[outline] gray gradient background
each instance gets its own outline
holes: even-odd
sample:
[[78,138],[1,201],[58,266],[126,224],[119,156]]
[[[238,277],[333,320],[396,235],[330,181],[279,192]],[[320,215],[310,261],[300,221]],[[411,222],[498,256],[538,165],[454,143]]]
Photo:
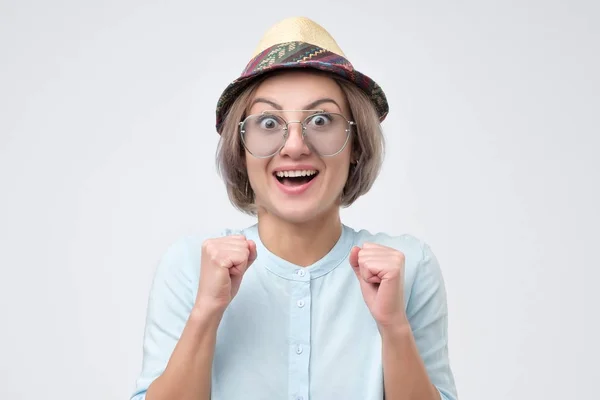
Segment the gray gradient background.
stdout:
[[225,1],[208,4],[197,1],[1,1],[0,9],[0,399],[106,400],[128,398],[139,370],[147,294],[156,262],[168,245],[182,234],[215,232],[225,227],[243,227],[254,221],[232,210],[212,162],[218,137],[213,128],[215,102],[223,87],[241,71],[264,29],[285,16],[306,15],[327,27],[356,67],[376,79],[387,91],[392,110],[384,126],[389,148],[382,174],[371,192],[342,214],[350,226],[394,233],[410,232],[428,241],[442,262],[449,298],[451,360],[462,400],[598,399],[600,375],[598,266],[599,184],[600,35],[598,2],[548,1],[333,1],[275,2]]

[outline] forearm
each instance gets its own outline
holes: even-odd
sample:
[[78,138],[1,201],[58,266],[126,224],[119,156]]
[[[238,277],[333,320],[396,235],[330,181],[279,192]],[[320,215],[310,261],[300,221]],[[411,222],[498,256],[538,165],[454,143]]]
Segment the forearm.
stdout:
[[429,378],[424,364],[419,354],[410,326],[406,323],[401,326],[381,330],[382,341],[384,382],[385,398],[389,400],[440,400],[439,392],[431,382]]
[[150,385],[146,394],[146,400],[210,400],[211,373],[216,341],[216,333],[222,315],[217,312],[209,312],[195,308],[190,315],[189,319],[162,375]]

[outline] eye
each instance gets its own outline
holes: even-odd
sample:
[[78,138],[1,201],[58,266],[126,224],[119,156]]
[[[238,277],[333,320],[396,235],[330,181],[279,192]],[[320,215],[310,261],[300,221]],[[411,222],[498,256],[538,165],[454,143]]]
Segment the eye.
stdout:
[[265,116],[261,116],[258,122],[261,129],[266,130],[275,130],[280,128],[281,124],[278,118],[274,117],[275,116],[263,115]]
[[316,127],[323,127],[331,123],[332,120],[332,116],[328,114],[324,113],[320,114],[316,114],[309,117],[307,121],[307,125],[310,125]]

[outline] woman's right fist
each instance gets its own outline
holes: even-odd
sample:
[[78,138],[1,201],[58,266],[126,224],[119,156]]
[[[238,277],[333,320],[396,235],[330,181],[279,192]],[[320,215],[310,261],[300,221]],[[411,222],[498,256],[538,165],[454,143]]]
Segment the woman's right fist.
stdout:
[[242,235],[232,235],[207,240],[202,243],[200,277],[198,295],[196,301],[197,307],[208,307],[215,308],[219,311],[224,311],[238,291],[244,274],[256,258],[256,244]]

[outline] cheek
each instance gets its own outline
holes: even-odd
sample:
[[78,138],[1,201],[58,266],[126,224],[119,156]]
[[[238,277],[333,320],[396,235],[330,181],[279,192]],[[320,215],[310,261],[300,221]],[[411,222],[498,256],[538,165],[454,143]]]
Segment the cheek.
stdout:
[[337,186],[343,187],[347,180],[349,174],[351,155],[351,146],[347,146],[347,147],[339,156],[329,160],[331,162],[328,167],[333,173],[331,179],[336,182]]
[[337,189],[342,188],[345,184],[347,180],[349,173],[349,159],[348,161],[340,162],[333,165],[328,166],[327,170],[330,172],[328,178],[329,181],[332,187],[334,187]]
[[246,167],[249,178],[252,183],[257,183],[265,179],[268,162],[268,160],[258,159],[248,155],[246,155]]

